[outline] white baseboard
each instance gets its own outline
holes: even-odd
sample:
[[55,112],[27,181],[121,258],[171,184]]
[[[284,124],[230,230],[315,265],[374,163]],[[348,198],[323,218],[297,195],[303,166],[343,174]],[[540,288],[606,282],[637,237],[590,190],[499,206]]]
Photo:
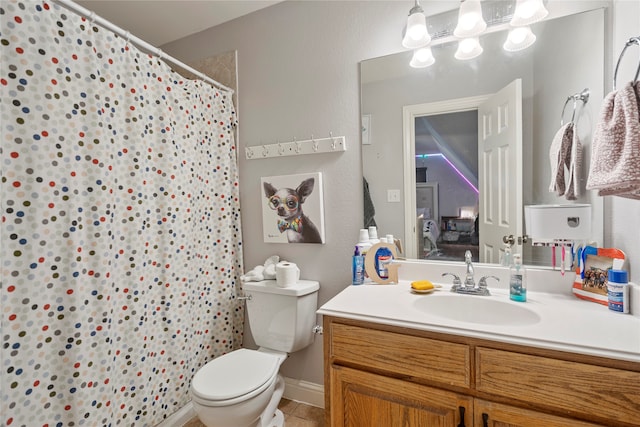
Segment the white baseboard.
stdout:
[[324,408],[324,389],[323,385],[313,383],[301,380],[298,380],[285,377],[285,389],[283,397],[292,400],[320,408]]
[[[305,381],[288,378],[285,377],[285,389],[283,397],[295,401],[303,403],[320,408],[324,408],[324,387],[321,385]],[[181,408],[155,427],[181,427],[197,415],[190,400],[186,405]]]

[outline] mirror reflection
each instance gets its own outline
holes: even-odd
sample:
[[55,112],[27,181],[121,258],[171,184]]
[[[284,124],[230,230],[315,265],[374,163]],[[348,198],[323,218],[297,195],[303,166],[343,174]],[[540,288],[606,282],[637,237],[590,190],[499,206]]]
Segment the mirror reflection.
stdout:
[[[411,51],[361,62],[361,109],[366,130],[362,143],[363,173],[375,211],[374,219],[380,233],[403,236],[406,257],[411,258],[462,261],[465,250],[472,250],[476,261],[498,263],[505,229],[489,230],[482,226],[483,219],[497,214],[486,207],[500,199],[502,204],[496,208],[506,211],[499,223],[507,218],[515,238],[526,234],[523,213],[523,205],[545,204],[587,203],[592,205],[592,241],[603,242],[602,199],[584,189],[587,177],[591,139],[604,91],[604,9],[595,9],[540,22],[531,26],[538,39],[533,46],[520,52],[506,52],[503,48],[505,32],[486,33],[480,40],[485,53],[473,60],[459,61],[453,57],[458,43],[446,43],[432,48],[436,63],[428,68],[416,69],[409,66]],[[562,111],[566,98],[586,88],[590,91],[590,102],[577,107],[576,128],[584,149],[580,185],[583,195],[571,202],[548,191],[551,174],[549,151],[552,139],[560,126]],[[511,155],[483,165],[484,154],[478,143],[478,134],[482,135],[482,108],[491,99],[512,85],[519,85],[521,112],[521,128],[508,139],[508,145],[520,138],[521,148],[504,150]],[[511,252],[522,252],[526,264],[551,265],[551,249],[516,242]],[[505,168],[516,175],[505,180]],[[571,117],[571,104],[567,111],[565,121]],[[497,248],[495,252],[486,251],[487,246]]]

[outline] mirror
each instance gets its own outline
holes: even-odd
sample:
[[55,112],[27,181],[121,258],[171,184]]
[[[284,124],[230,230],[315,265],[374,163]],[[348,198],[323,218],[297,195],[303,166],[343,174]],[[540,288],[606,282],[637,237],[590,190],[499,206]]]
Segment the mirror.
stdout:
[[[474,200],[461,196],[463,187],[470,185],[455,177],[454,168],[482,187],[482,179],[478,179],[477,149],[464,130],[471,126],[471,135],[477,130],[477,107],[464,106],[466,101],[487,99],[515,80],[521,79],[522,115],[522,152],[517,161],[522,163],[522,186],[518,190],[522,205],[587,203],[592,205],[591,241],[603,242],[603,199],[585,189],[588,170],[591,139],[604,93],[604,48],[605,14],[603,8],[588,10],[588,2],[572,2],[586,4],[582,10],[561,13],[553,8],[569,2],[550,2],[547,6],[553,18],[531,25],[537,40],[533,46],[520,52],[508,53],[502,48],[506,35],[505,30],[482,35],[480,40],[485,52],[476,59],[465,61],[454,59],[457,42],[445,43],[432,48],[437,63],[427,68],[415,69],[408,66],[412,53],[408,51],[361,62],[361,107],[363,126],[362,154],[364,175],[375,211],[374,218],[380,235],[391,234],[402,239],[407,257],[423,259],[432,251],[425,242],[419,221],[414,228],[404,218],[417,218],[419,212],[408,212],[404,205],[428,207],[440,234],[435,246],[448,243],[441,238],[448,231],[457,231],[459,236],[465,234],[470,238],[459,242],[461,246],[477,244],[473,235],[478,228],[470,218],[477,218],[479,193]],[[587,88],[591,92],[587,104],[577,106],[576,128],[584,150],[580,187],[583,194],[575,201],[569,201],[549,191],[551,172],[549,149],[555,134],[560,127],[561,115],[566,98]],[[551,248],[516,244],[511,251],[522,253],[527,265],[552,266]],[[438,134],[440,152],[451,159],[448,174],[432,145],[425,142]],[[406,147],[404,134],[411,127],[414,147]],[[527,233],[521,205],[517,211],[522,233]],[[403,122],[403,109],[414,112],[409,126]],[[564,117],[565,122],[571,119],[573,105],[569,102]],[[405,166],[407,159],[415,156],[415,170]],[[451,260],[463,260],[463,250],[451,256]],[[424,114],[414,113],[424,106],[430,111]],[[468,125],[465,116],[470,117],[476,124]],[[428,201],[416,200],[416,193],[421,199],[428,195]],[[404,154],[407,148],[413,149],[413,154]],[[486,197],[498,194],[484,193]]]

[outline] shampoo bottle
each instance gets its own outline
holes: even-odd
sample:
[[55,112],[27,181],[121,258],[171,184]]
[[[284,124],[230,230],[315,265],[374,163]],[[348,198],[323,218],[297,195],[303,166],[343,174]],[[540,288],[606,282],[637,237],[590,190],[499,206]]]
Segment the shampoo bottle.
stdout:
[[365,272],[364,257],[360,253],[359,247],[356,244],[354,254],[352,260],[352,285],[360,285],[364,283],[365,276]]
[[512,257],[513,263],[510,268],[510,299],[515,301],[522,302],[526,302],[526,270],[522,264],[521,255],[519,254],[513,254]]

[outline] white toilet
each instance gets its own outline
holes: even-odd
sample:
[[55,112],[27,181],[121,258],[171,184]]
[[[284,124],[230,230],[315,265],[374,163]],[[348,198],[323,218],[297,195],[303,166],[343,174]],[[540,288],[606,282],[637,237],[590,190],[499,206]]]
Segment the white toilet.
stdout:
[[284,381],[279,372],[280,366],[289,353],[305,348],[313,342],[313,331],[319,285],[317,281],[299,280],[296,285],[284,288],[277,287],[275,281],[250,282],[242,284],[247,298],[247,314],[252,335],[259,350],[239,349],[214,359],[203,366],[192,379],[191,391],[192,403],[200,421],[208,427],[281,427],[284,423],[284,415],[277,408],[284,391]]

